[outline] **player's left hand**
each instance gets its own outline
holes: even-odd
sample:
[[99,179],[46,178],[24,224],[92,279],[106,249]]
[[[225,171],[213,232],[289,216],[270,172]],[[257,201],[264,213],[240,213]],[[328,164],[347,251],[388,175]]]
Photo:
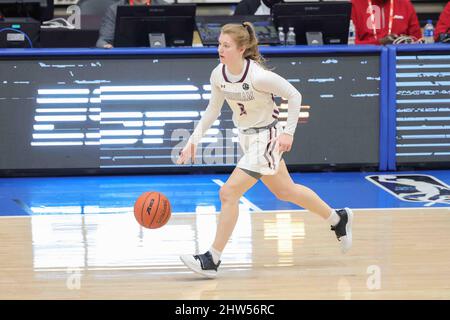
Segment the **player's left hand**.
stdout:
[[279,153],[280,152],[289,152],[291,149],[293,142],[293,136],[285,133],[282,133],[278,138]]

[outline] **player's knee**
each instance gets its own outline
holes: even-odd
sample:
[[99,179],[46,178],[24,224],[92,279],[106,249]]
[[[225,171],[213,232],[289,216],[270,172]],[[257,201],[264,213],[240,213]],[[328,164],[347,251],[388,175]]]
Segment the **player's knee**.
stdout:
[[234,191],[234,188],[225,184],[220,189],[219,193],[220,199],[222,203],[229,202],[234,202],[239,200],[239,194],[238,196],[235,189]]

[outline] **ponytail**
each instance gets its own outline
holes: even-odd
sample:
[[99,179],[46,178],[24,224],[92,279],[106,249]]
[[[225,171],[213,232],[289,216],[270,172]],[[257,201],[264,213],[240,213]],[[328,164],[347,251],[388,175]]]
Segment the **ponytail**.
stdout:
[[254,27],[251,22],[244,22],[242,25],[247,31],[249,35],[249,42],[244,53],[244,58],[248,58],[255,61],[259,64],[263,66],[264,66],[265,62],[265,61],[264,57],[260,54],[258,45],[258,41]]

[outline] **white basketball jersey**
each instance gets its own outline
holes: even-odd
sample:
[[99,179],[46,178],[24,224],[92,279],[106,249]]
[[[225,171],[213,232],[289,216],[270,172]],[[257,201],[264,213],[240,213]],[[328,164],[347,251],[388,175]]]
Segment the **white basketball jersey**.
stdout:
[[[276,120],[279,115],[279,111],[274,99],[274,95],[288,99],[288,116],[283,132],[294,136],[298,120],[302,97],[296,88],[285,79],[273,72],[264,69],[257,63],[250,59],[246,59],[241,78],[228,74],[225,65],[220,64],[212,71],[210,80],[211,84],[211,97],[207,108],[189,140],[191,143],[198,144],[204,134],[220,114],[225,99],[233,111],[233,121],[236,127],[240,129],[257,128],[268,126]],[[229,80],[233,77],[233,81]]]
[[254,127],[263,127],[268,125],[278,118],[279,112],[278,108],[271,93],[257,91],[253,84],[253,78],[264,75],[261,73],[268,72],[252,60],[246,59],[244,72],[241,79],[236,82],[231,82],[227,76],[225,65],[221,64],[214,69],[212,77],[212,85],[216,85],[222,92],[225,99],[233,111],[233,121],[236,127],[243,129]]

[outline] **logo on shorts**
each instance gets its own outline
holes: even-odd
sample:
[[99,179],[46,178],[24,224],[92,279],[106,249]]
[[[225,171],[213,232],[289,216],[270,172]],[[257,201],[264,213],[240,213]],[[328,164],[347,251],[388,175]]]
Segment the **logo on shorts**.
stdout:
[[242,87],[243,87],[244,90],[249,90],[249,85],[247,83],[243,83]]
[[435,204],[443,204],[450,205],[450,187],[441,181],[434,177],[429,175],[411,174],[402,174],[400,175],[378,175],[366,176],[366,179],[403,201],[412,202],[426,202],[425,206],[431,206]]

